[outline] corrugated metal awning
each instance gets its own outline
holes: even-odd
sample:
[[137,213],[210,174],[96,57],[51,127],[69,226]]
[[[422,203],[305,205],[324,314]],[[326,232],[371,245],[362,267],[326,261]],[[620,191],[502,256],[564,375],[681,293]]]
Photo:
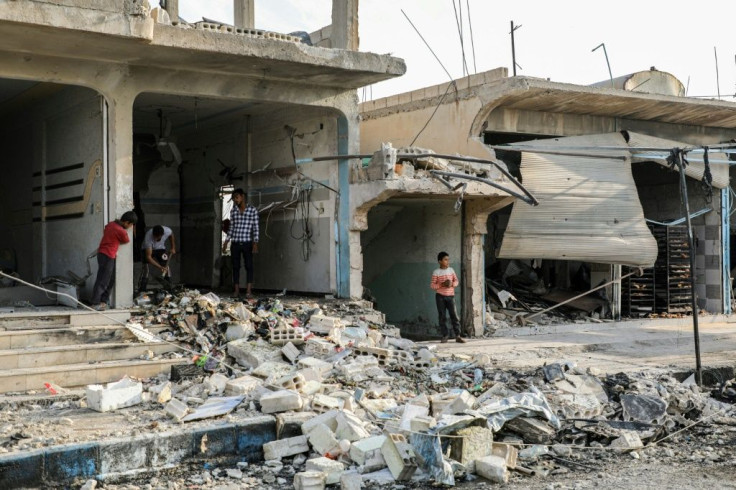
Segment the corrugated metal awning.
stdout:
[[[522,152],[521,172],[524,186],[539,200],[540,206],[514,205],[499,255],[503,258],[536,258],[647,266],[653,265],[657,256],[657,245],[647,226],[631,170],[631,162],[652,161],[666,166],[669,149],[690,147],[684,143],[628,132],[580,136],[524,142],[513,145],[532,150]],[[728,164],[710,163],[714,187],[723,188],[729,185]],[[702,154],[688,155],[689,164],[686,168],[686,175],[701,181],[704,173]],[[728,159],[724,153],[710,153],[710,159],[724,161]],[[545,151],[559,152],[559,154],[542,153]],[[648,148],[644,152],[636,148]],[[654,152],[651,148],[663,149]]]

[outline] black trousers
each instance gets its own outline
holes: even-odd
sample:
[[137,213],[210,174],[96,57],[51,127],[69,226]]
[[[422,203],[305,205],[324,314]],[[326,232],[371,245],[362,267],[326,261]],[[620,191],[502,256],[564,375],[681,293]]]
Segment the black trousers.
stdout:
[[98,270],[96,280],[93,289],[92,304],[95,305],[103,302],[109,305],[109,299],[111,291],[115,283],[115,259],[111,258],[103,253],[97,253]]
[[[138,286],[138,291],[141,292],[146,290],[150,274],[150,270],[151,264],[149,264],[146,258],[146,252],[142,250],[143,259],[141,277],[140,275]],[[152,257],[161,265],[165,267],[167,264],[168,260],[168,255],[164,249],[159,249],[157,250],[152,250]],[[165,261],[164,258],[165,255],[167,258]]]
[[240,274],[241,256],[242,255],[247,278],[247,283],[252,285],[254,273],[253,260],[253,244],[252,240],[247,242],[231,242],[231,252],[233,272],[233,285],[239,285]]
[[[447,296],[436,294],[436,304],[438,312],[440,329],[443,337],[451,337],[460,336],[460,323],[456,311],[454,299],[454,296]],[[451,327],[449,331],[446,325],[446,315],[449,311],[450,321],[451,319]]]

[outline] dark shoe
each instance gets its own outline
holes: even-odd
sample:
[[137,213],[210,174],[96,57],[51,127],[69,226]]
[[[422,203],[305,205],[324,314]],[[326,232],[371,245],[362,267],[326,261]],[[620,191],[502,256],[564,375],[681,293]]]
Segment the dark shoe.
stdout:
[[447,343],[448,341],[448,337],[444,336],[446,337],[442,337],[441,342],[442,343]]
[[459,343],[466,343],[466,340],[462,338],[462,337],[458,335],[455,339],[456,342]]

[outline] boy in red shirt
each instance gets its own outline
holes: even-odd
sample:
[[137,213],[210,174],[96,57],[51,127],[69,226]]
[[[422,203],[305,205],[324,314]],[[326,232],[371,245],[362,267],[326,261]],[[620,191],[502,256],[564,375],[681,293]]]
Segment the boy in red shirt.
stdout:
[[109,223],[105,226],[102,239],[98,248],[97,258],[98,264],[98,270],[96,279],[93,290],[92,304],[94,309],[100,311],[106,309],[109,301],[110,292],[115,282],[115,262],[119,246],[121,244],[129,243],[130,239],[127,230],[135,225],[137,221],[137,215],[132,211],[128,211],[123,214],[120,219]]
[[[460,334],[460,323],[456,312],[454,300],[454,288],[458,286],[459,281],[454,271],[449,265],[450,261],[448,252],[439,252],[437,259],[439,264],[439,268],[434,270],[432,276],[430,286],[436,293],[435,299],[437,307],[442,338],[441,343],[447,343],[449,334],[454,334],[456,342],[465,343],[465,341]],[[448,331],[446,324],[446,315],[448,312],[452,323],[452,328]]]

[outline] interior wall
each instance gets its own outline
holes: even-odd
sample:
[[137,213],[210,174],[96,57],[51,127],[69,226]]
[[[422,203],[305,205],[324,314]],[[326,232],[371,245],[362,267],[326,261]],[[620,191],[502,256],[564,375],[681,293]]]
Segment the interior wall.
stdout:
[[[337,154],[337,121],[334,115],[311,117],[299,116],[297,109],[288,113],[254,117],[252,123],[252,175],[248,195],[249,201],[259,206],[282,202],[288,202],[300,196],[303,200],[286,210],[267,211],[261,214],[259,252],[254,258],[256,289],[319,293],[336,293],[335,226],[337,194],[324,186],[339,190],[337,161],[327,161],[302,164],[298,167],[303,176],[296,173],[289,134],[294,133],[294,150],[297,159]],[[307,228],[311,238],[306,238]]]
[[[691,214],[707,207],[713,209],[706,214],[692,219],[693,230],[696,247],[696,291],[699,306],[713,313],[722,312],[722,282],[721,219],[720,190],[714,187],[711,199],[706,196],[702,183],[688,178],[687,183],[689,206]],[[677,173],[653,163],[634,164],[633,172],[643,209],[646,218],[658,221],[668,221],[686,216],[680,201],[679,178]]]
[[[375,299],[375,306],[383,312],[389,322],[400,324],[403,332],[409,334],[440,335],[433,289],[429,287],[432,271],[438,267],[437,254],[445,250],[450,256],[451,265],[461,281],[462,215],[454,213],[454,201],[415,202],[404,200],[390,200],[371,209],[368,214],[368,229],[360,235],[363,254],[363,283]],[[459,316],[462,302],[459,286],[456,290],[456,306]]]
[[[177,133],[177,144],[182,153],[183,162],[178,170],[181,174],[181,194],[177,200],[181,199],[180,220],[176,220],[179,210],[173,206],[173,201],[179,193],[179,179],[175,165],[154,175],[149,183],[150,188],[146,198],[150,206],[154,200],[166,194],[164,206],[156,208],[161,221],[165,219],[179,224],[177,250],[181,255],[174,261],[180,268],[180,280],[186,284],[216,288],[220,286],[221,242],[221,215],[218,189],[231,183],[235,188],[248,186],[245,175],[247,168],[247,117],[203,129]],[[233,177],[242,176],[241,180],[230,181],[220,173],[223,169],[221,162],[234,169],[232,173]],[[146,221],[154,224],[147,215]]]
[[[16,251],[19,274],[25,279],[36,281],[47,276],[68,277],[68,271],[84,277],[87,269],[86,257],[98,247],[104,223],[102,174],[104,170],[102,97],[94,91],[80,87],[51,86],[46,88],[43,97],[29,98],[27,103],[16,104],[17,111],[5,112],[0,123],[0,143],[4,149],[0,162],[4,178],[0,180],[0,202],[2,222],[0,226],[0,248],[11,248]],[[92,260],[92,275],[80,292],[82,299],[90,296],[96,270],[96,261]],[[85,185],[91,180],[90,194],[84,199]],[[40,220],[45,206],[48,217],[45,221]],[[101,166],[92,167],[99,159]]]

